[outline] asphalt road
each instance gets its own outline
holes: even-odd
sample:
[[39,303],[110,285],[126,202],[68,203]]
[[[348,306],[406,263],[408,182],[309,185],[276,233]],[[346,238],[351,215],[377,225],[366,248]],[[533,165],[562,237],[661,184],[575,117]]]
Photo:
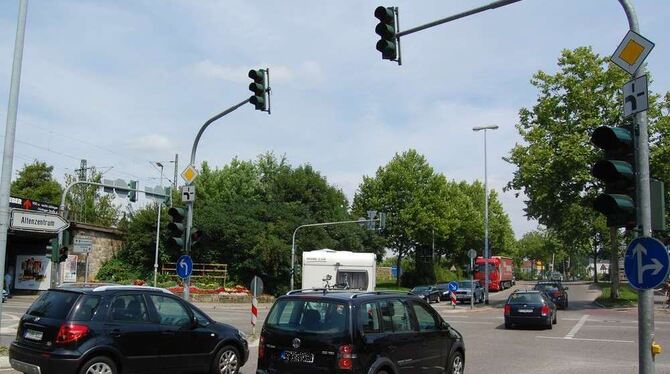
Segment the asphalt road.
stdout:
[[[448,322],[464,335],[466,347],[466,373],[528,374],[578,373],[601,374],[616,374],[637,373],[637,308],[600,309],[593,302],[600,292],[590,284],[567,284],[570,303],[568,310],[559,310],[558,323],[552,330],[530,329],[504,330],[502,307],[511,290],[490,294],[490,306],[479,305],[472,311],[468,305],[459,305],[454,309],[446,302],[432,304]],[[250,306],[242,304],[197,304],[206,312],[219,321],[231,324],[251,335]],[[14,298],[3,305],[2,332],[0,336],[0,342],[5,345],[14,338],[16,321],[29,305],[31,300]],[[655,312],[655,331],[658,343],[663,346],[665,352],[670,352],[670,311],[662,309],[659,303]],[[258,341],[250,336],[251,357],[240,373],[255,374]],[[670,353],[664,353],[656,357],[656,373],[670,373]],[[259,305],[258,331],[271,305]],[[12,369],[0,368],[0,374],[15,373]],[[516,288],[526,288],[530,285],[519,284]]]

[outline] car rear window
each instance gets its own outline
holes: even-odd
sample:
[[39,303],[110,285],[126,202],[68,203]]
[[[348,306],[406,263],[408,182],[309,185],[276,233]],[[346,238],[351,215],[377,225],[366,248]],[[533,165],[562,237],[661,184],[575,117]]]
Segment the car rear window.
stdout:
[[544,283],[546,284],[538,284],[533,288],[535,289],[544,291],[558,288],[558,285],[554,284]]
[[100,306],[101,298],[99,295],[85,295],[75,308],[72,319],[74,321],[90,321],[97,314],[99,306]]
[[47,291],[32,304],[26,313],[33,316],[57,319],[65,319],[75,302],[81,294],[77,293],[61,291]]
[[347,333],[349,324],[349,309],[347,305],[343,303],[334,301],[289,299],[283,299],[276,302],[266,320],[265,326],[270,328],[287,331],[295,331],[318,334],[331,335],[341,335]]
[[538,304],[544,301],[539,293],[517,293],[511,295],[508,301],[508,304]]

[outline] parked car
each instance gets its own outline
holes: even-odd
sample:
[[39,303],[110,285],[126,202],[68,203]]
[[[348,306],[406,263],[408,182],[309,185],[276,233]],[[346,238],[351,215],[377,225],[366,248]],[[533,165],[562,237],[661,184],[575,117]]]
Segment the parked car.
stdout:
[[11,345],[9,351],[10,364],[16,371],[33,374],[84,374],[103,373],[108,374],[157,372],[184,373],[188,372],[237,373],[247,360],[249,354],[247,341],[243,333],[234,327],[214,321],[195,306],[160,288],[133,286],[107,286],[96,287],[72,286],[48,290],[33,303],[19,322],[16,339]]
[[442,298],[442,293],[437,287],[431,286],[418,286],[411,289],[410,293],[417,296],[422,299],[423,299],[429,303],[432,301],[439,303]]
[[483,286],[476,280],[472,282],[469,280],[462,280],[457,282],[458,284],[458,289],[454,293],[458,302],[469,302],[474,296],[474,303],[483,303],[485,299]]
[[550,297],[544,292],[535,290],[517,290],[509,296],[504,307],[504,318],[505,328],[508,329],[515,325],[534,325],[551,329],[557,322],[557,310],[556,305],[552,302]]
[[303,291],[291,291],[277,299],[269,312],[261,331],[258,350],[257,374],[282,373],[361,373],[440,372],[463,374],[465,365],[465,349],[462,335],[443,320],[439,314],[423,300],[411,295],[395,293],[338,291]]
[[561,309],[568,309],[568,292],[567,294],[568,287],[564,287],[560,281],[539,281],[534,287],[535,290],[543,291],[549,295],[554,303]]

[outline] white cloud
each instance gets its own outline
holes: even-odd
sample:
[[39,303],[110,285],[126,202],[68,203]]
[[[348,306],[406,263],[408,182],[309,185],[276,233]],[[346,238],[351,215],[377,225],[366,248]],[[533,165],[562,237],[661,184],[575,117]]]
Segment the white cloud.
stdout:
[[165,136],[157,134],[151,134],[133,138],[127,141],[127,145],[129,149],[138,151],[155,152],[166,152],[174,148],[170,140]]

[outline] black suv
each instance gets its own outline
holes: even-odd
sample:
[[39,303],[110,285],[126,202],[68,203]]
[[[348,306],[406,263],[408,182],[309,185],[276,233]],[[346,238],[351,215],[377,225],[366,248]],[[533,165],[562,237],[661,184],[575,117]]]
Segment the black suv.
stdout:
[[229,325],[217,323],[193,305],[160,288],[132,286],[107,286],[87,287],[83,286],[51,289],[39,297],[30,307],[19,323],[16,339],[10,346],[9,355],[11,366],[17,371],[32,374],[108,374],[157,372],[184,373],[188,372],[237,373],[248,358],[248,345],[243,333]]
[[277,299],[270,311],[262,329],[259,344],[257,374],[284,373],[357,373],[388,374],[404,372],[443,373],[463,374],[465,362],[465,350],[462,335],[443,320],[437,312],[423,300],[413,295],[378,292],[351,292],[293,291]]
[[534,289],[545,292],[559,308],[564,309],[568,309],[568,292],[567,294],[568,287],[564,287],[560,281],[539,281],[534,287]]

